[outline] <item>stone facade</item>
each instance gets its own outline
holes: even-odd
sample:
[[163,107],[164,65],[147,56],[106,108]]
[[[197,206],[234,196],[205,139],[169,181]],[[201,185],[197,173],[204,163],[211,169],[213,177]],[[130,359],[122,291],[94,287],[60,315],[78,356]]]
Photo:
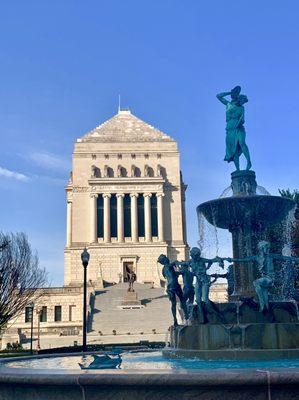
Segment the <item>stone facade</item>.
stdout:
[[[83,290],[82,286],[72,287],[54,287],[39,289],[37,293],[37,298],[34,304],[33,315],[33,330],[34,348],[37,348],[37,337],[47,335],[56,338],[56,342],[59,347],[59,337],[68,337],[80,334],[82,330],[83,296]],[[8,328],[2,336],[1,345],[2,350],[6,348],[7,343],[20,342],[24,343],[28,342],[31,332],[31,311],[29,305],[24,311],[8,324]],[[93,288],[88,285],[88,300],[94,293]],[[87,312],[90,313],[90,305]],[[44,315],[41,316],[43,309]]]
[[[40,331],[43,333],[57,333],[70,334],[71,331],[80,331],[82,326],[83,299],[82,295],[83,287],[54,287],[50,288],[39,289],[38,298],[36,302],[33,317],[34,326],[37,327],[38,317],[37,311],[39,311],[44,307],[46,307],[46,316],[45,321],[40,321]],[[31,324],[30,321],[26,322],[25,311],[24,313],[17,317],[14,324],[21,328],[23,333],[29,333]],[[61,307],[60,320],[55,320],[55,307]],[[89,294],[92,292],[89,289]]]
[[227,287],[227,283],[216,283],[211,286],[209,296],[212,301],[216,303],[224,303],[228,301]]
[[[111,283],[124,280],[126,264],[136,273],[138,282],[153,282],[160,286],[158,256],[162,253],[166,254],[173,260],[186,258],[188,250],[186,239],[185,212],[185,186],[181,177],[179,154],[177,144],[173,139],[137,118],[128,111],[120,111],[115,116],[79,139],[75,144],[73,156],[73,169],[69,183],[66,188],[67,198],[67,238],[65,252],[65,285],[81,284],[82,280],[82,269],[80,255],[84,247],[88,247],[91,256],[88,271],[88,279],[96,286],[101,286],[102,280]],[[116,205],[116,219],[112,219],[113,195]],[[126,222],[125,210],[126,202],[129,209]]]

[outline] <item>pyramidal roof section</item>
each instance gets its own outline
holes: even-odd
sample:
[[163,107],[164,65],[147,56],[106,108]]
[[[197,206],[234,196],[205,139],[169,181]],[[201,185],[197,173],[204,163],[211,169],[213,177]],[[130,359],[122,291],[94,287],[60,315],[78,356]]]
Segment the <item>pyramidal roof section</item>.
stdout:
[[77,140],[79,142],[165,142],[169,141],[174,142],[174,139],[133,115],[129,110],[120,110],[117,114]]

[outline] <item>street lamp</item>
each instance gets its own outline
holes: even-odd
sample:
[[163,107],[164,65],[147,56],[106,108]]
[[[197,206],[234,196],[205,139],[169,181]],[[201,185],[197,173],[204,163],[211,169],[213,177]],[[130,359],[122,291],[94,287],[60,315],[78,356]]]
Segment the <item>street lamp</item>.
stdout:
[[87,299],[87,267],[89,262],[90,256],[90,255],[85,247],[81,255],[82,264],[84,269],[84,273],[83,294],[83,342],[82,351],[85,352],[87,351],[87,323],[86,319],[87,315],[87,307],[86,303]]
[[34,313],[33,315],[34,309],[34,302],[31,302],[29,305],[29,306],[31,310],[31,323],[30,340],[30,353],[32,356],[33,352],[33,317]]
[[36,309],[37,319],[38,317],[37,322],[38,322],[37,329],[37,350],[39,351],[41,349],[40,346],[40,319],[42,311],[41,307]]

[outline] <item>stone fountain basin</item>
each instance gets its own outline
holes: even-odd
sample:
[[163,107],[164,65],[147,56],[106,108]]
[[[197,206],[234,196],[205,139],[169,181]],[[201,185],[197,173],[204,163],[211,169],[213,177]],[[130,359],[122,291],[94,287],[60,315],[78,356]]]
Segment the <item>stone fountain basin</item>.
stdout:
[[237,226],[242,224],[240,223],[264,227],[273,225],[283,220],[287,215],[295,206],[294,201],[283,197],[277,196],[253,195],[251,196],[235,196],[208,201],[201,204],[197,208],[197,214],[203,214],[209,223],[219,228],[226,229],[230,229],[231,226]]
[[[277,368],[269,370],[265,368],[222,369],[180,370],[147,369],[141,370],[70,370],[9,368],[8,363],[17,359],[2,359],[0,363],[0,399],[11,400],[31,400],[35,399],[50,400],[80,400],[105,400],[110,399],[117,400],[164,399],[173,400],[182,399],[186,400],[197,399],[209,400],[222,399],[238,400],[265,399],[277,399],[297,398],[299,387],[299,368]],[[17,360],[22,360],[45,358],[54,358],[58,355],[23,357]],[[64,355],[70,358],[74,353]]]

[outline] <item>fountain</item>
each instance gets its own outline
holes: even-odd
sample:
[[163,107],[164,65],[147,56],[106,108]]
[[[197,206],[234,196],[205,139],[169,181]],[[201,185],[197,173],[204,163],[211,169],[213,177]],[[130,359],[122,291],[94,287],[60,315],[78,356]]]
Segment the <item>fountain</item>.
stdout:
[[[198,248],[193,248],[190,252],[191,259],[183,262],[171,262],[166,255],[161,255],[157,261],[163,265],[163,275],[167,282],[167,289],[175,324],[170,328],[169,345],[161,351],[115,349],[111,351],[45,355],[0,359],[0,398],[28,400],[34,398],[49,400],[56,398],[75,399],[130,399],[153,398],[157,399],[198,398],[210,399],[223,398],[237,399],[268,398],[297,398],[299,383],[299,327],[297,303],[284,293],[292,293],[287,284],[299,259],[280,254],[283,247],[283,223],[296,203],[286,198],[270,195],[263,188],[261,196],[257,191],[256,175],[252,170],[249,151],[245,142],[244,107],[247,97],[240,94],[241,88],[237,87],[230,92],[218,94],[218,99],[227,106],[227,148],[225,160],[234,162],[236,167],[231,184],[232,196],[227,197],[228,189],[221,198],[203,203],[197,207],[197,213],[216,228],[229,230],[232,235],[233,257],[205,259]],[[209,300],[209,290],[212,283],[220,277],[226,277],[229,284],[229,303],[215,304]],[[225,261],[230,261],[228,272],[223,274],[208,273],[212,263],[218,263],[223,269]],[[247,160],[247,170],[240,171],[239,158],[242,153]],[[184,324],[177,324],[177,298],[180,304]],[[276,277],[278,273],[285,289],[276,291]],[[129,286],[133,294],[133,280],[133,276]],[[182,275],[183,289],[180,284],[178,276]],[[231,102],[226,99],[226,95],[231,95]],[[281,278],[281,270],[287,275]],[[194,277],[197,284],[193,288]]]
[[[191,306],[189,319],[184,325],[172,326],[171,331],[169,348],[164,349],[163,354],[169,357],[197,357],[203,359],[270,359],[299,357],[299,325],[297,303],[293,300],[274,297],[277,272],[283,271],[283,265],[288,262],[296,263],[299,259],[277,255],[277,243],[269,243],[269,230],[284,221],[295,206],[293,201],[284,197],[256,194],[257,185],[255,172],[251,170],[251,162],[248,148],[245,142],[244,115],[244,107],[247,97],[240,94],[241,88],[237,86],[230,92],[222,93],[217,96],[220,101],[226,105],[227,134],[226,141],[226,161],[235,163],[236,171],[231,174],[231,182],[232,196],[211,200],[201,204],[197,208],[198,218],[203,215],[209,223],[217,228],[229,230],[232,236],[233,259],[226,259],[235,263],[231,266],[233,277],[233,291],[229,296],[229,302],[217,305],[204,298],[197,298],[197,304]],[[239,157],[243,153],[247,160],[247,170],[239,170]],[[192,260],[188,262],[197,279],[197,286],[199,281],[196,271],[196,261],[191,253]],[[206,272],[200,276],[200,281],[212,282]],[[265,267],[260,258],[268,257]],[[226,96],[230,94],[232,101],[227,101]],[[218,260],[203,260],[204,263]]]

